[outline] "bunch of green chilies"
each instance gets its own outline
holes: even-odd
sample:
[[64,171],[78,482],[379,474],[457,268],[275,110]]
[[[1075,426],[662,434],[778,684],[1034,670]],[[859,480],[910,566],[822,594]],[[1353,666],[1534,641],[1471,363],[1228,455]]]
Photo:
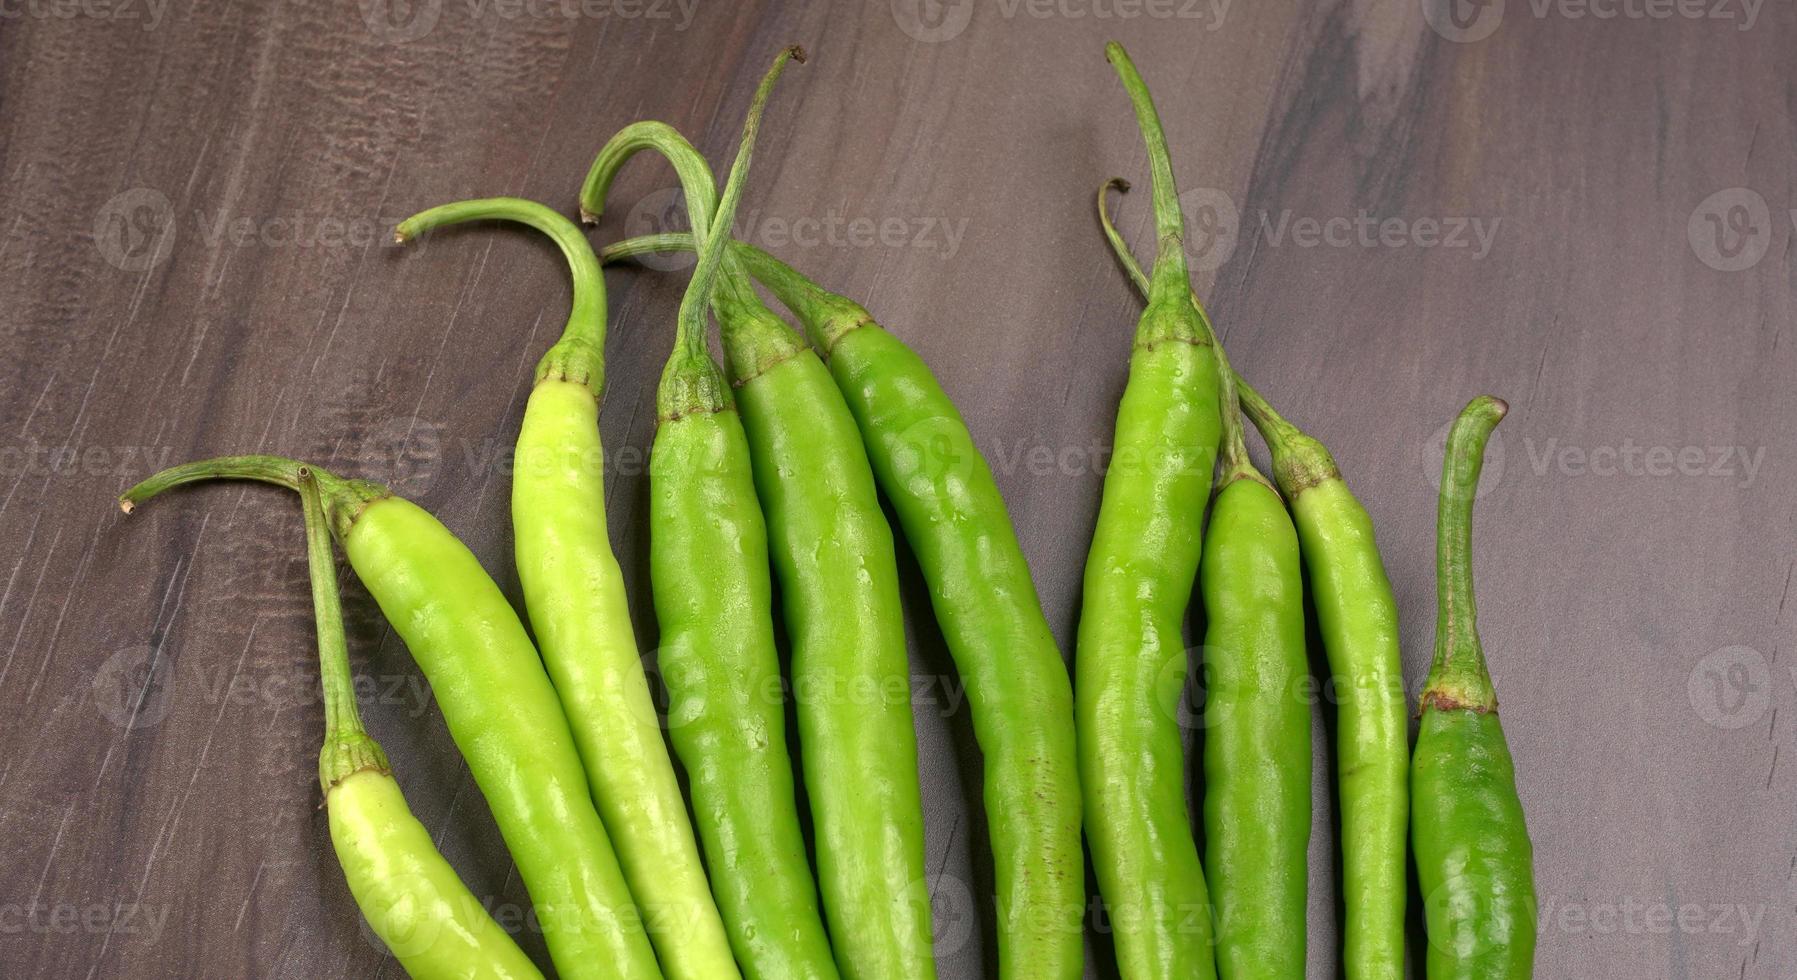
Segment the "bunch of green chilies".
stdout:
[[[878,497],[897,515],[966,688],[983,765],[1001,978],[1079,978],[1085,969],[1083,824],[1120,974],[1128,979],[1304,977],[1312,749],[1304,596],[1307,583],[1337,698],[1344,974],[1354,980],[1405,976],[1406,831],[1422,891],[1428,978],[1530,977],[1535,925],[1530,845],[1476,625],[1470,566],[1471,511],[1486,439],[1507,409],[1495,397],[1474,398],[1450,429],[1439,496],[1437,643],[1411,759],[1394,600],[1367,517],[1323,445],[1293,426],[1233,371],[1188,278],[1180,210],[1165,138],[1144,81],[1114,42],[1106,52],[1130,97],[1148,148],[1157,243],[1145,273],[1112,225],[1101,186],[1099,219],[1121,265],[1145,296],[1089,556],[1072,680],[1054,640],[998,488],[961,416],[923,361],[853,301],[825,290],[768,253],[729,238],[767,96],[798,47],[782,50],[756,90],[721,200],[705,159],[671,126],[635,122],[602,147],[580,191],[582,218],[597,220],[616,172],[644,148],[664,155],[681,179],[692,232],[619,241],[597,255],[574,223],[536,202],[500,197],[434,207],[401,223],[397,240],[477,218],[522,222],[552,237],[571,267],[573,305],[564,334],[539,363],[518,439],[512,502],[517,567],[534,639],[475,556],[432,515],[381,486],[273,455],[224,457],[169,468],[125,492],[125,510],[176,485],[219,477],[266,481],[299,492],[306,531],[326,720],[319,768],[334,845],[352,894],[374,930],[413,977],[540,977],[537,967],[483,909],[408,810],[381,749],[362,728],[350,679],[331,537],[420,664],[526,885],[558,974],[572,978],[933,978],[931,906],[911,709],[901,678],[908,674],[894,542]],[[608,543],[598,425],[607,319],[601,263],[681,248],[698,253],[661,378],[651,462],[651,581],[670,702],[665,740],[635,642],[622,575]],[[1181,709],[1190,665],[1181,625],[1195,585],[1204,602],[1202,854],[1188,814]],[[801,833],[773,618],[775,580],[787,634],[815,856]],[[1271,449],[1272,480],[1254,468],[1244,443],[1244,411]],[[771,290],[802,326],[802,336],[760,300],[750,277]],[[708,350],[708,313],[719,321],[724,364]],[[691,820],[667,744],[690,782]]]

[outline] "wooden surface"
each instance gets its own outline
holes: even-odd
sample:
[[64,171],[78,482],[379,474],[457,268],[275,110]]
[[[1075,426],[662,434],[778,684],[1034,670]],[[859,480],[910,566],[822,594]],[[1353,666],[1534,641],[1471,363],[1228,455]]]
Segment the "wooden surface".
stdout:
[[[1407,681],[1419,688],[1433,636],[1433,497],[1444,425],[1473,393],[1511,400],[1475,525],[1482,618],[1537,852],[1542,931],[1537,975],[1549,978],[1778,978],[1796,976],[1797,602],[1792,600],[1797,348],[1792,332],[1792,5],[1625,6],[1493,1],[1454,21],[1412,2],[1147,4],[1102,0],[777,5],[661,0],[570,8],[456,1],[153,4],[123,8],[6,5],[0,41],[0,891],[0,974],[9,977],[398,976],[360,921],[331,853],[314,774],[320,724],[297,504],[279,490],[234,484],[180,492],[125,520],[112,496],[159,464],[226,452],[278,451],[396,484],[461,534],[513,597],[506,463],[533,363],[562,323],[567,277],[550,244],[510,228],[445,235],[407,253],[386,244],[390,225],[418,208],[460,197],[518,193],[572,212],[578,178],[607,134],[642,116],[672,122],[724,167],[755,80],[779,44],[804,42],[814,61],[787,73],[764,130],[741,232],[863,302],[933,365],[997,470],[1058,638],[1069,654],[1100,474],[1139,304],[1098,234],[1092,191],[1113,173],[1147,184],[1142,144],[1101,42],[1124,40],[1160,101],[1189,208],[1200,285],[1238,368],[1330,447],[1374,516],[1403,617]],[[352,578],[345,595],[365,711],[415,809],[470,884],[541,959],[520,883],[411,660]],[[906,569],[942,976],[975,977],[992,969],[991,881],[969,717],[913,567]],[[654,647],[644,520],[653,390],[684,274],[612,271],[607,505],[643,645]],[[1317,782],[1311,976],[1336,974],[1331,784]],[[672,172],[647,159],[628,168],[595,242],[655,229],[669,203]],[[1150,248],[1145,192],[1118,202],[1125,234]],[[1091,975],[1112,975],[1102,924],[1091,931]],[[1322,223],[1366,213],[1373,231]]]

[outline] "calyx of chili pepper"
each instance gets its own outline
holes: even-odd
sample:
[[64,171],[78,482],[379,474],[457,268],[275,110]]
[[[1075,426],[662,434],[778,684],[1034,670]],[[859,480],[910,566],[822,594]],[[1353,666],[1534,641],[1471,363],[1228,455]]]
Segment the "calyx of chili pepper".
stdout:
[[602,397],[604,382],[604,344],[606,332],[607,303],[603,278],[597,257],[577,225],[558,213],[538,203],[520,198],[499,197],[456,202],[431,208],[407,218],[396,227],[393,239],[402,245],[433,229],[475,220],[506,220],[525,224],[551,237],[566,258],[572,280],[571,310],[562,335],[537,364],[534,382],[563,381],[584,386],[597,398]]
[[1300,494],[1323,483],[1341,478],[1336,462],[1323,444],[1287,421],[1251,386],[1237,375],[1235,383],[1241,407],[1251,418],[1270,449],[1275,480],[1288,500],[1295,500]]
[[288,458],[270,455],[240,455],[219,457],[182,464],[160,471],[126,491],[119,499],[121,509],[128,514],[133,513],[136,506],[168,489],[188,483],[216,479],[238,479],[269,483],[300,492],[303,481],[309,478],[316,481],[321,501],[333,534],[342,542],[368,505],[394,495],[386,486],[371,481],[342,478],[322,469]]
[[1419,712],[1432,707],[1440,710],[1467,709],[1483,713],[1497,710],[1498,704],[1477,630],[1477,614],[1471,567],[1471,517],[1488,436],[1509,410],[1502,399],[1483,395],[1473,399],[1455,420],[1448,436],[1438,500],[1437,543],[1437,622],[1433,663],[1419,705]]
[[389,761],[379,744],[367,734],[361,721],[349,665],[329,524],[316,473],[302,466],[298,484],[305,520],[309,577],[315,617],[326,731],[319,758],[319,780],[327,800],[332,787],[358,772],[370,770],[389,775]]

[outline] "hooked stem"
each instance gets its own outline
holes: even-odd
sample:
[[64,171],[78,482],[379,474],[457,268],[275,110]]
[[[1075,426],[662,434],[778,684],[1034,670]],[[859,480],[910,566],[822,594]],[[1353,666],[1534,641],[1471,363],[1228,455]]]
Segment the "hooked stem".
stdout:
[[1436,566],[1438,612],[1433,663],[1420,705],[1442,709],[1464,708],[1482,712],[1496,711],[1497,703],[1478,633],[1471,561],[1472,512],[1488,437],[1509,410],[1505,401],[1483,394],[1473,399],[1454,421],[1447,441],[1438,501]]
[[181,464],[160,471],[127,490],[119,499],[121,509],[128,514],[133,513],[136,506],[167,490],[189,483],[218,479],[248,480],[273,484],[299,493],[305,480],[315,481],[330,519],[331,529],[341,541],[368,504],[393,495],[386,486],[370,481],[342,478],[325,470],[285,457],[257,454],[219,457]]
[[1108,193],[1113,187],[1121,193],[1127,193],[1132,185],[1123,177],[1113,177],[1102,183],[1097,193],[1097,205],[1102,229],[1112,248],[1113,253],[1138,291],[1146,298],[1150,292],[1150,282],[1112,222],[1108,209]]
[[394,239],[402,245],[433,229],[475,220],[505,220],[525,224],[549,236],[558,245],[568,264],[573,283],[570,313],[562,336],[538,364],[535,382],[554,379],[586,385],[597,398],[603,391],[604,349],[607,308],[605,288],[599,261],[578,226],[550,208],[533,201],[509,196],[455,202],[434,207],[409,217],[395,228]]

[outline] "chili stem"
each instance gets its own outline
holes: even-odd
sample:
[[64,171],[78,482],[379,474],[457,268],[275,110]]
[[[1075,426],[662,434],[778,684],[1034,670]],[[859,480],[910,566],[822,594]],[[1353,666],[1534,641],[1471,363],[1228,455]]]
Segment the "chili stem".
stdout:
[[1471,557],[1472,510],[1489,435],[1509,410],[1506,401],[1484,394],[1472,400],[1454,422],[1447,440],[1439,498],[1437,535],[1438,613],[1433,663],[1421,702],[1443,708],[1463,707],[1483,712],[1497,710],[1497,701],[1478,634]]

